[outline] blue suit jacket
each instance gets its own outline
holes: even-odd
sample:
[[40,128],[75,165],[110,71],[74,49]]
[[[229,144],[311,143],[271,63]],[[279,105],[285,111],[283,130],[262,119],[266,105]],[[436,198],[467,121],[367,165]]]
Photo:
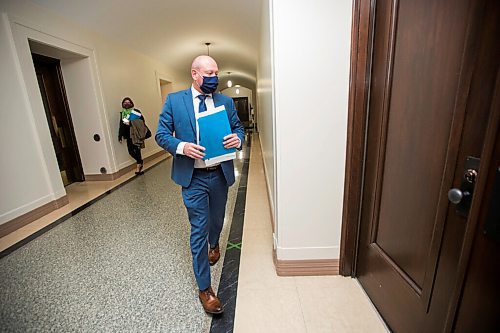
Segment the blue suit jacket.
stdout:
[[[196,143],[196,125],[191,88],[169,94],[159,118],[158,128],[155,137],[157,144],[173,155],[172,179],[178,184],[184,187],[189,186],[192,177],[194,166],[194,159],[181,154],[177,155],[176,150],[179,143],[184,142]],[[232,98],[216,93],[212,94],[215,107],[224,105],[227,113],[232,132],[237,134],[242,144],[244,141],[244,129],[239,120]],[[232,185],[235,181],[233,160],[220,163],[228,186]]]

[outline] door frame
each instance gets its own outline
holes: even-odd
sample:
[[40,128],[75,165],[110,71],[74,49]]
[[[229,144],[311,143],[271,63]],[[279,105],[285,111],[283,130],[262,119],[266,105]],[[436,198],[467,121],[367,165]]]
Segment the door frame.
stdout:
[[[73,182],[78,182],[85,181],[85,177],[83,169],[83,166],[77,141],[71,111],[69,106],[68,99],[65,87],[63,75],[61,65],[61,60],[59,59],[36,53],[32,52],[33,62],[39,61],[39,63],[56,65],[55,66],[59,87],[58,91],[61,97],[69,132],[71,137],[71,143],[73,147],[73,154],[75,159],[77,171],[78,171],[81,177],[81,180],[76,180]],[[49,121],[49,123],[49,129],[51,126]],[[45,112],[50,112],[46,109]]]
[[351,39],[350,68],[347,135],[346,160],[344,187],[344,193],[341,236],[339,271],[341,275],[354,277],[356,273],[356,265],[358,253],[358,244],[360,228],[360,218],[364,179],[363,178],[365,166],[364,160],[365,156],[365,146],[367,130],[369,86],[371,76],[373,33],[373,19],[375,7],[371,5],[371,0],[353,0]]
[[500,69],[498,66],[490,106],[490,112],[482,149],[481,154],[481,161],[477,181],[474,189],[475,197],[470,208],[468,220],[465,231],[464,238],[458,263],[459,268],[457,278],[455,281],[445,324],[445,331],[450,332],[453,330],[459,305],[468,271],[476,233],[481,221],[479,221],[481,213],[484,208],[484,197],[487,196],[486,190],[489,173],[497,167],[493,162],[493,156],[495,149],[496,139],[500,130],[500,112],[494,112],[500,109]]
[[[350,71],[348,113],[345,175],[339,271],[341,275],[355,277],[357,272],[356,265],[358,257],[358,252],[365,165],[365,148],[366,144],[369,109],[368,111],[371,76],[375,6],[373,0],[353,0],[351,38]],[[475,234],[477,229],[481,203],[492,158],[496,134],[500,129],[500,113],[491,111],[482,150],[479,175],[475,188],[478,196],[471,207],[458,264],[460,268],[457,278],[454,282],[454,287],[447,313],[445,331],[451,331],[453,327],[465,280]],[[500,69],[497,68],[496,79],[490,106],[492,111],[500,106]]]

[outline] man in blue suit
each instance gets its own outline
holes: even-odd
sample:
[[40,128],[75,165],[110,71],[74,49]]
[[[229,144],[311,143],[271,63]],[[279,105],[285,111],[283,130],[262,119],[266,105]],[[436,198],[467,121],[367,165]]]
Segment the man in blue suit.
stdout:
[[232,133],[224,138],[223,144],[226,149],[234,148],[241,149],[244,139],[244,130],[237,115],[233,100],[221,94],[215,93],[218,83],[218,66],[214,59],[208,56],[198,56],[193,62],[191,67],[192,85],[189,89],[169,94],[159,119],[156,140],[158,144],[173,156],[172,179],[182,187],[183,200],[187,210],[191,228],[190,242],[192,255],[194,272],[199,289],[199,297],[206,313],[218,314],[223,312],[222,304],[211,288],[210,265],[214,265],[220,258],[219,239],[224,220],[228,189],[235,181],[233,160],[226,161],[214,166],[207,167],[203,159],[205,147],[198,145],[199,133],[197,119],[198,113],[223,105],[227,114]]

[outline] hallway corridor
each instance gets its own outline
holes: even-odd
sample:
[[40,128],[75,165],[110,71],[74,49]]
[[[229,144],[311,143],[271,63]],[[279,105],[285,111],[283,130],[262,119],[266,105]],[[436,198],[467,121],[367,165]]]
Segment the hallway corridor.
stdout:
[[[205,314],[198,300],[196,285],[192,271],[189,243],[189,224],[178,186],[170,180],[171,158],[148,170],[143,176],[137,177],[17,250],[0,259],[0,332],[57,331],[100,332],[104,331],[123,332],[203,332],[209,329],[212,318]],[[230,188],[225,224],[221,239],[221,249],[225,248],[240,175],[239,171],[236,184]],[[212,268],[212,280],[217,287],[222,268],[222,262]],[[241,171],[242,163],[241,157],[235,164],[237,169]]]
[[[500,0],[403,1],[349,0],[325,1],[254,0],[216,1],[101,0],[91,4],[81,0],[0,0],[0,94],[4,123],[1,132],[0,191],[0,333],[48,332],[287,333],[343,333],[500,332],[500,112]],[[204,252],[206,228],[214,250]],[[229,188],[224,214],[226,184]]]

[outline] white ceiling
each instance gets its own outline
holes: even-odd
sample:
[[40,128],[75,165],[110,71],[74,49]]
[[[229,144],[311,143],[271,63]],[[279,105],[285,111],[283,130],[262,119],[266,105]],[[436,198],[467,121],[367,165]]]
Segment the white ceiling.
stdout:
[[218,61],[221,81],[224,85],[229,70],[232,83],[254,88],[255,83],[260,30],[261,0],[184,0],[96,0],[92,1],[78,0],[31,0],[37,4],[47,8],[89,29],[109,37],[164,63],[170,68],[188,76],[192,59],[199,54],[206,54],[207,50],[204,42],[211,42],[210,54]]

